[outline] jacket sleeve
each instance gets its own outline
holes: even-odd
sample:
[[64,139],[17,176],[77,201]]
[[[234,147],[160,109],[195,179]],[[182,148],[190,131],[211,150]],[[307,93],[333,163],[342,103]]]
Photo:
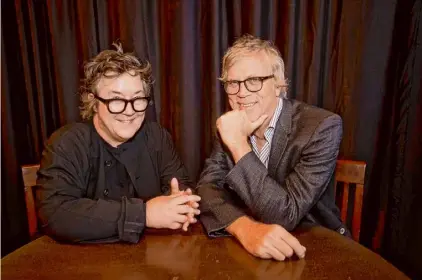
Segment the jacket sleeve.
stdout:
[[201,174],[196,190],[201,197],[200,207],[201,213],[200,218],[209,236],[214,237],[228,234],[225,230],[226,227],[240,217],[248,214],[244,211],[245,206],[236,193],[229,189],[225,182],[225,178],[233,164],[230,158],[228,158],[227,154],[224,150],[218,135],[215,140],[213,150],[211,155],[205,162],[205,166]]
[[36,196],[38,215],[43,229],[46,233],[59,240],[69,242],[102,242],[125,241],[134,243],[138,242],[145,225],[145,204],[141,199],[123,197],[121,201],[114,201],[101,199],[93,200],[86,197],[86,178],[89,165],[87,151],[82,148],[83,144],[72,138],[64,144],[62,140],[60,144],[49,143],[44,150],[38,175]]
[[241,159],[227,175],[226,179],[231,188],[238,194],[255,216],[259,218],[262,222],[279,224],[288,230],[293,230],[304,216],[318,200],[326,189],[334,170],[342,136],[342,124],[340,116],[334,115],[323,120],[316,129],[302,152],[300,159],[283,182],[278,182],[269,176],[267,170],[254,153],[250,152]]
[[177,178],[179,183],[179,189],[184,190],[188,188],[192,188],[193,184],[189,177],[188,173],[183,163],[177,153],[173,144],[172,138],[168,132],[163,128],[161,128],[160,136],[158,137],[157,141],[161,141],[161,152],[159,158],[159,165],[161,181],[161,188],[164,194],[170,194],[170,182],[172,178]]

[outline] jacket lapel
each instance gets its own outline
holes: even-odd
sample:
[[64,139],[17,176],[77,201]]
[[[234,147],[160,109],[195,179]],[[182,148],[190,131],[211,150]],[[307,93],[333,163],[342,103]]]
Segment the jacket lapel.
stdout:
[[276,171],[281,159],[287,145],[288,138],[291,130],[292,114],[292,105],[289,99],[283,99],[283,106],[282,111],[276,126],[272,141],[271,146],[270,156],[268,166],[268,172],[271,177],[275,177]]

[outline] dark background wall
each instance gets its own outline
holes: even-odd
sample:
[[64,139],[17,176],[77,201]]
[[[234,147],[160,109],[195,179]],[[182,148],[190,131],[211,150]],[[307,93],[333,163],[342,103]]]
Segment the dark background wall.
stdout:
[[237,36],[247,33],[273,40],[280,49],[287,66],[287,76],[290,81],[289,96],[340,114],[344,122],[344,136],[340,153],[340,157],[366,161],[368,165],[363,216],[362,243],[369,247],[374,235],[380,210],[386,213],[385,235],[381,250],[383,256],[412,276],[421,275],[422,224],[421,220],[422,157],[421,42],[422,34],[421,13],[422,5],[420,0],[356,0],[352,1],[330,0],[200,0],[120,1],[23,0],[19,1],[2,1],[2,191],[2,256],[28,241],[22,180],[19,165],[38,162],[43,148],[43,143],[55,129],[67,123],[79,120],[78,108],[79,98],[76,93],[84,61],[110,46],[119,38],[126,51],[133,51],[140,57],[151,60],[155,82],[153,90],[156,105],[149,113],[149,118],[156,119],[171,132],[177,147],[193,179],[197,179],[205,158],[210,152],[216,118],[227,109],[226,96],[217,78],[220,74],[220,62],[224,52]]

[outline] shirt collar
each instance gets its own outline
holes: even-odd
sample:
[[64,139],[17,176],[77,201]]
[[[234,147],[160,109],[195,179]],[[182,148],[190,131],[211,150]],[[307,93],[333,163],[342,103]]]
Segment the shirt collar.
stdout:
[[[270,141],[272,137],[272,131],[274,131],[276,125],[281,114],[282,109],[283,105],[283,98],[280,97],[278,101],[276,109],[269,124],[264,133],[264,136],[267,141]],[[249,139],[255,139],[255,134],[254,136],[253,134],[249,136]]]
[[277,106],[272,118],[269,124],[267,129],[271,128],[274,129],[276,125],[282,110],[283,104],[283,99],[281,98],[279,98]]

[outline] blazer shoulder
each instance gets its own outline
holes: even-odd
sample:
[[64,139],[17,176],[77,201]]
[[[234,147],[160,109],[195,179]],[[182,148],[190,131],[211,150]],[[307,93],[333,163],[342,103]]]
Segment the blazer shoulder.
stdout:
[[342,124],[342,120],[339,115],[325,109],[310,105],[299,101],[293,100],[292,103],[293,110],[292,115],[292,121],[298,123],[305,124],[308,126],[317,126],[323,122],[328,121]]

